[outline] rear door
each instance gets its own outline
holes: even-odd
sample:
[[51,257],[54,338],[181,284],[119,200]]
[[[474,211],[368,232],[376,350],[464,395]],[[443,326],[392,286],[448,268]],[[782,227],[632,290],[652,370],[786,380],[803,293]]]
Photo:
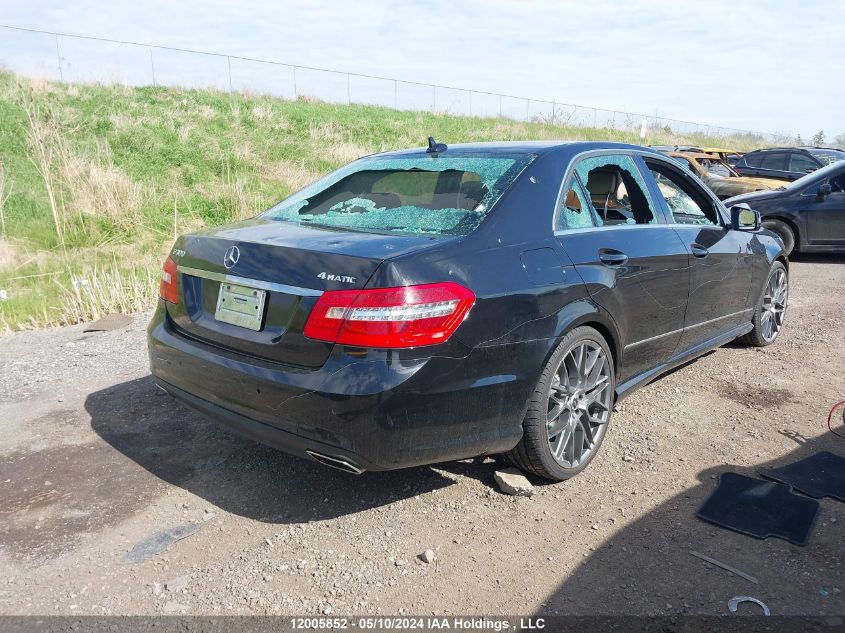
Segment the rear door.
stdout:
[[620,382],[658,366],[672,355],[681,336],[686,308],[689,279],[687,250],[675,231],[666,223],[659,206],[654,204],[640,170],[641,160],[630,153],[594,152],[577,159],[567,175],[555,219],[555,233],[584,281],[593,300],[608,311],[615,321],[622,339],[623,357],[618,378]]
[[749,300],[752,278],[750,244],[753,234],[731,230],[722,213],[719,203],[690,175],[663,160],[647,157],[644,161],[652,177],[653,193],[690,255],[690,289],[683,336],[677,350],[682,351],[709,340],[750,320]]
[[759,167],[755,168],[753,175],[766,177],[770,177],[784,179],[795,179],[788,170],[788,152],[772,151],[771,152],[762,152]]

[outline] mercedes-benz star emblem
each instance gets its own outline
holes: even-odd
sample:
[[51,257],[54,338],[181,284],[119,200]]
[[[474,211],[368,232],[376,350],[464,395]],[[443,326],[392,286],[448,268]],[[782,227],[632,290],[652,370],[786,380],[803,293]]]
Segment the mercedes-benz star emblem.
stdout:
[[231,246],[226,252],[223,259],[223,263],[226,269],[230,269],[238,263],[240,255],[239,247],[235,246]]

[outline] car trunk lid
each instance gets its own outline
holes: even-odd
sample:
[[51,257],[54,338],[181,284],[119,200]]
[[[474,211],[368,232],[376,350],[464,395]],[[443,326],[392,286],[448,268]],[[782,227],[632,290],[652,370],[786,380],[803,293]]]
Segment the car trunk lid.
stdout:
[[182,335],[235,353],[248,355],[261,360],[314,368],[322,365],[332,350],[332,344],[305,338],[303,331],[308,315],[322,292],[335,289],[362,289],[383,260],[429,246],[444,239],[427,236],[385,235],[308,226],[287,222],[256,219],[183,237],[175,245],[172,256],[178,264],[179,304],[167,303],[168,314],[176,330]]

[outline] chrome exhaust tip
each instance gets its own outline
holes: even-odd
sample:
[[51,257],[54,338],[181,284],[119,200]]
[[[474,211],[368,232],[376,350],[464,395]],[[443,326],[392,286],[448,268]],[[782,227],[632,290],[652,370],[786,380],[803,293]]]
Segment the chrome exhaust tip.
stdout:
[[323,465],[349,473],[359,475],[366,471],[365,470],[347,459],[343,458],[334,457],[306,449],[306,453],[315,460]]

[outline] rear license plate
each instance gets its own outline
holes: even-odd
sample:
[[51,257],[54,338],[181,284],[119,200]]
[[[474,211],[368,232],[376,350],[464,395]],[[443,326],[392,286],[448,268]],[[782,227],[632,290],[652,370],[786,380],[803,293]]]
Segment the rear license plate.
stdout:
[[261,328],[266,296],[266,291],[225,282],[221,282],[215,314],[216,320],[257,331]]

